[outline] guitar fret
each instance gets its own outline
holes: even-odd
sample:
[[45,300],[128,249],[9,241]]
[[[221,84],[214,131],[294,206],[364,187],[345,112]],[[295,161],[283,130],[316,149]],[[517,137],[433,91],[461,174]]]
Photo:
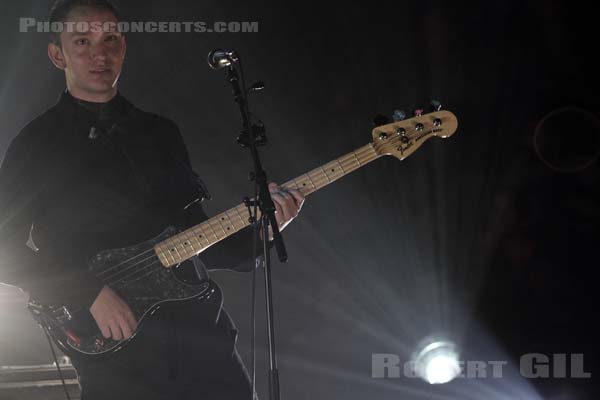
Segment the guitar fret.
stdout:
[[347,154],[340,158],[341,159],[343,164],[347,166],[345,167],[351,171],[354,171],[357,167],[357,161],[352,154]]
[[346,173],[340,161],[338,160],[340,159],[336,159],[336,161],[342,171],[343,174],[347,174]]
[[176,249],[177,251],[179,256],[182,260],[187,258],[188,254],[186,247],[182,241],[177,235],[176,237],[177,245]]
[[355,153],[359,158],[364,156],[363,152],[364,153],[366,153],[369,149],[364,147],[362,148],[361,148],[357,151],[355,151]]
[[[241,206],[237,206],[239,207],[235,207],[234,209],[236,212],[241,221],[243,226],[245,227],[248,222],[248,224],[250,223],[243,219],[241,214],[238,208]],[[244,206],[243,206],[244,208],[246,207]]]
[[207,245],[210,245],[210,241],[208,238],[208,236],[203,226],[203,224],[200,224],[195,227],[194,228],[194,232],[196,236],[200,238],[205,240],[207,243]]
[[[216,243],[217,238],[213,228],[212,227],[209,223],[204,223],[203,225],[203,229],[205,233],[207,239],[211,245],[215,243]],[[212,236],[216,236],[215,237],[213,240]]]
[[230,225],[230,227],[233,232],[237,232],[237,228],[231,218],[228,211],[227,210],[223,213],[226,215]]
[[312,185],[314,190],[315,188],[316,190],[316,187],[309,174],[308,172],[307,174],[305,174]]
[[[185,232],[182,232],[183,236],[184,234],[184,239],[186,239],[182,244],[181,239],[179,244],[181,248],[185,254],[186,258],[188,258],[189,254],[186,243],[189,243],[189,241],[187,238],[187,235],[185,235]],[[192,255],[193,257],[193,254]]]
[[323,167],[322,165],[321,167],[318,168],[320,168],[327,179],[327,180],[330,184],[331,181],[328,176],[324,168]]
[[224,237],[228,235],[227,234],[223,226],[222,222],[223,218],[218,216],[216,216],[216,221],[219,225],[219,228],[223,231]]
[[176,260],[174,256],[170,250],[170,249],[172,246],[172,244],[168,243],[167,244],[166,255],[171,258],[174,263],[176,263]]
[[161,251],[162,256],[165,260],[167,264],[170,264],[169,257],[168,258],[168,253],[167,253],[163,251]]
[[194,230],[192,230],[192,235],[191,237],[197,242],[196,246],[198,247],[196,248],[194,248],[194,253],[197,253],[202,251],[203,247],[203,245],[196,234]]
[[311,176],[311,173],[316,174],[318,173],[314,171],[315,170],[309,172],[308,172],[307,176],[308,175],[310,179],[313,184],[315,190],[321,187],[317,185],[316,186],[315,181],[317,182],[319,181],[318,176]]
[[300,188],[296,181],[296,179],[293,179],[289,181],[281,185],[281,186],[287,190],[293,189],[298,190],[300,190]]
[[[207,245],[210,245],[210,242],[208,238],[207,237],[206,232],[202,229],[202,225],[197,225],[197,229],[195,229],[193,230],[196,238],[200,238],[204,239],[207,243]],[[200,230],[200,234],[198,231],[196,230]],[[201,244],[201,246],[205,246],[203,245]]]
[[[169,250],[169,253],[174,262],[177,263],[177,259],[175,254],[173,254],[175,253]],[[173,245],[172,249],[175,250],[175,248]]]
[[363,158],[368,149],[364,148],[361,148],[359,151],[355,152],[355,153],[359,159]]
[[333,177],[333,179],[330,178],[328,174],[328,179],[332,182],[340,178],[344,174],[339,175],[336,171],[335,165],[335,161],[334,161],[327,163],[324,167],[326,171],[330,171]]
[[217,235],[222,235],[217,237],[218,240],[222,240],[226,235],[226,233],[220,220],[219,216],[217,215],[212,219],[211,224],[212,226],[216,228]]
[[357,156],[355,151],[352,151],[352,155],[356,161],[358,165],[359,168],[361,165],[360,161]]
[[235,232],[237,232],[237,228],[232,221],[227,211],[223,212],[226,216],[230,226],[227,227],[228,232],[229,232],[228,234]]
[[214,229],[211,223],[211,218],[204,223],[211,229],[212,233],[215,237],[215,242],[218,241],[218,237],[215,230]]
[[193,257],[196,253],[196,246],[193,241],[196,240],[196,239],[192,232],[188,230],[181,232],[185,235],[188,248],[188,252],[192,254]]
[[177,245],[175,245],[174,244],[173,249],[177,254],[177,256],[179,259],[183,259],[182,258],[177,248]]
[[352,160],[351,156],[346,155],[348,156],[344,156],[344,159],[340,162],[341,166],[346,174],[347,174],[355,170],[356,168],[355,162]]
[[374,147],[370,144],[369,144],[367,148],[371,151],[372,154],[373,152],[373,156],[372,159],[374,159],[378,157],[378,155]]
[[162,264],[165,265],[165,266],[169,264],[169,261],[167,256],[165,252],[164,251],[163,246],[157,245],[155,248],[155,252],[159,258],[160,260],[164,260],[165,262]]
[[203,248],[202,244],[201,243],[195,235],[193,230],[186,230],[187,234],[189,245],[192,251],[191,251],[193,255],[195,255],[199,253]]
[[[240,220],[245,227],[248,223],[244,217],[244,215],[246,210],[246,206],[245,203],[234,208],[235,212]],[[243,211],[240,212],[240,207]]]
[[173,252],[171,250],[174,248],[172,240],[170,240],[165,244],[167,244],[167,248],[166,251],[167,255],[173,259],[174,262],[176,260],[174,254],[173,256]]
[[[241,222],[243,227],[246,228],[244,227],[248,226],[248,221],[245,220],[242,213],[245,211],[246,211],[246,206],[245,204],[241,204],[236,207],[232,208],[235,210],[235,214],[237,215]],[[242,212],[239,211],[242,210]]]
[[227,213],[221,213],[218,221],[219,221],[220,226],[222,231],[223,231],[225,238],[228,234],[228,231],[231,231],[231,227],[228,227],[226,222],[226,218],[222,216]]

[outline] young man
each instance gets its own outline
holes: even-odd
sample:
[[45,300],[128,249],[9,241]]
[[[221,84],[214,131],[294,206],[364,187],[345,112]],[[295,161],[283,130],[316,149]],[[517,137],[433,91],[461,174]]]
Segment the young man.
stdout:
[[[12,142],[7,151],[0,170],[0,280],[24,288],[39,302],[53,302],[87,307],[104,337],[118,340],[130,337],[137,327],[137,322],[128,305],[113,290],[87,271],[86,260],[101,250],[124,247],[150,239],[169,225],[186,228],[207,218],[199,201],[202,191],[177,126],[168,119],[138,110],[116,90],[126,52],[126,38],[114,29],[90,31],[64,31],[48,45],[48,55],[55,66],[65,72],[66,87],[57,104],[28,124]],[[179,398],[226,399],[251,398],[250,382],[235,348],[236,331],[227,314],[219,308],[208,313],[198,301],[176,307],[162,308],[146,321],[135,339],[111,358],[97,361],[72,359],[79,375],[83,399],[170,399]],[[251,270],[251,229],[244,229],[199,255],[206,265],[244,271]],[[101,23],[118,21],[117,11],[108,0],[57,0],[51,11],[51,21]],[[277,220],[282,230],[297,215],[305,198],[297,191],[286,191],[273,183],[269,185],[277,210]]]

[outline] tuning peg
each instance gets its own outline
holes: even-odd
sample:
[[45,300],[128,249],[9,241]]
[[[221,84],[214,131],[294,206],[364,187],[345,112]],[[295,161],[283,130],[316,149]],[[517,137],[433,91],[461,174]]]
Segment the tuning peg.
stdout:
[[392,117],[394,122],[396,122],[404,120],[406,117],[406,113],[402,110],[394,110]]
[[378,126],[385,125],[389,123],[390,123],[390,119],[384,115],[380,114],[378,114],[374,116],[372,122],[374,126]]
[[435,100],[432,100],[430,103],[430,108],[431,112],[434,112],[439,111],[442,109],[442,105],[439,101]]

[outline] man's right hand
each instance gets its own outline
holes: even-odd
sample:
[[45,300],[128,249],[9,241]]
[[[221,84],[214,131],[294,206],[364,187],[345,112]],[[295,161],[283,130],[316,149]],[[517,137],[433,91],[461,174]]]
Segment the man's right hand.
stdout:
[[105,338],[111,338],[115,340],[129,339],[137,327],[137,321],[129,306],[111,289],[107,286],[104,286],[90,308],[90,311],[102,333]]

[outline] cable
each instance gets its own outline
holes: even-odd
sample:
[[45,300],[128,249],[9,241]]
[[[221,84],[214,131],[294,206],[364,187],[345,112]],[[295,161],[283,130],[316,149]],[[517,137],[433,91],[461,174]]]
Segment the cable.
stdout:
[[251,322],[252,326],[251,335],[251,353],[252,375],[252,391],[251,395],[253,400],[257,399],[255,387],[256,383],[256,365],[255,356],[256,348],[255,349],[256,340],[256,272],[262,260],[257,254],[257,239],[259,231],[258,230],[259,225],[256,219],[258,208],[257,204],[258,194],[258,189],[256,183],[254,186],[255,190],[254,197],[255,200],[253,214],[254,221],[253,232],[253,239],[252,243],[253,249],[253,258],[255,261],[255,265],[252,274],[252,281]]
[[50,335],[48,332],[48,328],[44,325],[42,328],[48,341],[54,360],[57,370],[58,371],[67,400],[71,400],[65,380],[57,358],[55,350],[51,340]]

